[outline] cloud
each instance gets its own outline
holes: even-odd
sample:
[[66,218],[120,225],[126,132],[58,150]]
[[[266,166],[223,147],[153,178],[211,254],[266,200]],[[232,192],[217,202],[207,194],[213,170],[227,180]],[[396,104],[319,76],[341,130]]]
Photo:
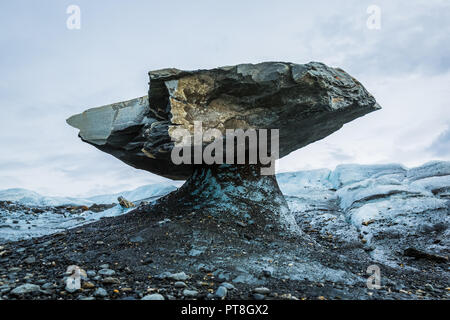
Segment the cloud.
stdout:
[[147,71],[167,67],[186,69],[210,68],[246,62],[277,60],[304,63],[314,60],[341,67],[362,82],[377,99],[383,109],[346,125],[333,135],[295,152],[280,160],[277,167],[282,171],[326,167],[331,168],[342,162],[378,163],[397,162],[414,165],[428,161],[432,157],[450,158],[445,149],[450,115],[448,111],[450,72],[450,2],[446,0],[379,0],[375,3],[381,8],[381,30],[370,30],[366,28],[367,7],[374,2],[370,0],[334,1],[317,0],[312,2],[292,0],[280,4],[270,0],[228,1],[132,1],[76,1],[81,9],[81,30],[71,31],[66,28],[66,9],[70,2],[38,1],[0,1],[0,69],[0,188],[23,187],[54,195],[72,195],[114,192],[165,179],[150,173],[135,169],[79,140],[76,131],[65,124],[65,118],[89,108],[129,99],[146,94],[148,87]]
[[450,157],[450,126],[448,126],[446,130],[441,133],[432,143],[428,149],[431,153],[433,156],[442,157]]

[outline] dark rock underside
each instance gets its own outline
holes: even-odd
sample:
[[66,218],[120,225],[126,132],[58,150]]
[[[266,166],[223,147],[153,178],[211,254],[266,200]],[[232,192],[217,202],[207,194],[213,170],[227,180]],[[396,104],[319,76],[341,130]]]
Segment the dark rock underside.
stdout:
[[[0,259],[0,281],[11,289],[2,286],[2,298],[7,299],[25,298],[42,299],[79,299],[93,296],[96,288],[105,288],[108,299],[138,299],[149,293],[149,288],[167,298],[187,299],[183,294],[183,288],[176,288],[174,280],[158,276],[165,272],[185,272],[189,277],[185,282],[188,288],[198,292],[197,299],[209,299],[208,294],[215,291],[225,281],[233,284],[236,289],[228,291],[226,299],[254,299],[253,289],[263,286],[269,289],[266,299],[284,299],[295,298],[318,299],[322,297],[328,299],[445,299],[447,282],[437,271],[443,264],[417,261],[407,262],[410,267],[399,270],[372,261],[369,255],[359,248],[341,247],[332,240],[322,241],[317,235],[283,238],[273,233],[238,225],[220,225],[212,218],[205,217],[198,213],[185,215],[176,210],[170,212],[160,211],[161,207],[141,207],[123,216],[106,219],[61,233],[30,240],[2,244],[4,252]],[[121,283],[105,283],[104,276],[88,278],[95,286],[72,293],[65,291],[62,279],[68,265],[76,264],[86,270],[98,271],[105,262],[116,272],[113,276]],[[366,285],[368,265],[379,264],[382,274],[382,288],[378,290],[369,290]],[[27,282],[40,285],[55,284],[48,289],[20,296],[9,293],[13,288]],[[35,257],[35,263],[24,263],[29,256]],[[431,285],[433,289],[427,292],[426,285]],[[423,293],[417,294],[416,289],[421,289]]]

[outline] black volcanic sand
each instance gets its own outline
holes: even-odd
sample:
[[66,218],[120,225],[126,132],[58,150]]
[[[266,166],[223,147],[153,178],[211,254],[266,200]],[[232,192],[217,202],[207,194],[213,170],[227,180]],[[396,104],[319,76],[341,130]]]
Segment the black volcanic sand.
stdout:
[[[416,260],[406,257],[403,268],[391,268],[372,261],[362,247],[343,247],[331,238],[323,238],[316,233],[308,233],[295,237],[283,237],[274,232],[265,232],[262,228],[240,225],[230,219],[218,221],[199,212],[186,213],[148,205],[139,207],[126,215],[105,219],[60,233],[24,241],[4,243],[0,251],[0,289],[2,299],[80,299],[93,297],[95,290],[100,287],[106,290],[107,296],[101,299],[138,299],[150,293],[160,293],[167,299],[185,299],[182,288],[175,288],[175,280],[157,276],[164,272],[184,272],[190,277],[185,281],[187,289],[199,291],[196,299],[215,299],[212,295],[224,280],[236,288],[228,291],[226,299],[434,299],[448,299],[448,279],[440,277],[441,271],[448,268],[448,263],[441,263],[425,260]],[[65,292],[64,274],[68,266],[75,264],[86,270],[98,271],[103,264],[109,264],[109,268],[115,271],[113,284],[105,284],[103,276],[88,276],[93,288],[80,290],[73,293]],[[367,266],[377,264],[381,267],[381,289],[367,289]],[[12,295],[11,290],[25,283],[31,283],[42,286],[40,291],[21,295]],[[266,287],[271,291],[262,295],[254,295],[253,290],[258,287]]]

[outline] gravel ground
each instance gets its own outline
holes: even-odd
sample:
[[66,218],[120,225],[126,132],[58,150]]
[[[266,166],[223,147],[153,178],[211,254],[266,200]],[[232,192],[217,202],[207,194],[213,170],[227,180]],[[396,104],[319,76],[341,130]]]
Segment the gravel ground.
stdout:
[[[0,299],[212,299],[320,299],[449,299],[448,262],[439,262],[422,259],[405,258],[403,269],[392,268],[373,261],[363,247],[342,247],[331,238],[326,238],[304,226],[303,234],[298,236],[281,236],[253,226],[240,225],[231,220],[216,221],[200,212],[184,213],[172,209],[170,213],[158,206],[141,205],[135,210],[122,216],[108,218],[63,232],[29,240],[3,243],[0,247]],[[71,264],[81,268],[81,288],[76,290],[66,287],[67,269]],[[380,268],[381,289],[367,289],[367,268],[375,264]]]

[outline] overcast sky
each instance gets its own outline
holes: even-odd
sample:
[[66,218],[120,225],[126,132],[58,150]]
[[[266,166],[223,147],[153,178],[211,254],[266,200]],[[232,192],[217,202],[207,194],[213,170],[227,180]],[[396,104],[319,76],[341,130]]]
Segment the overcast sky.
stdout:
[[[410,167],[432,160],[450,160],[450,0],[368,1],[357,0],[349,1],[260,1],[159,1],[79,0],[27,1],[19,0],[0,2],[0,189],[19,187],[50,195],[88,195],[114,192],[166,180],[150,173],[135,169],[77,139],[77,130],[64,123],[67,117],[90,108],[145,95],[148,90],[148,70],[170,67],[185,69],[212,68],[219,66],[267,61],[287,61],[297,63],[319,61],[345,70],[360,81],[376,98],[383,109],[347,124],[341,130],[326,138],[291,154],[279,161],[279,172],[326,167],[332,169],[339,163],[402,163]],[[69,30],[66,25],[68,5],[77,4],[81,10],[81,30]],[[381,30],[367,28],[368,8],[373,3],[381,9]]]

